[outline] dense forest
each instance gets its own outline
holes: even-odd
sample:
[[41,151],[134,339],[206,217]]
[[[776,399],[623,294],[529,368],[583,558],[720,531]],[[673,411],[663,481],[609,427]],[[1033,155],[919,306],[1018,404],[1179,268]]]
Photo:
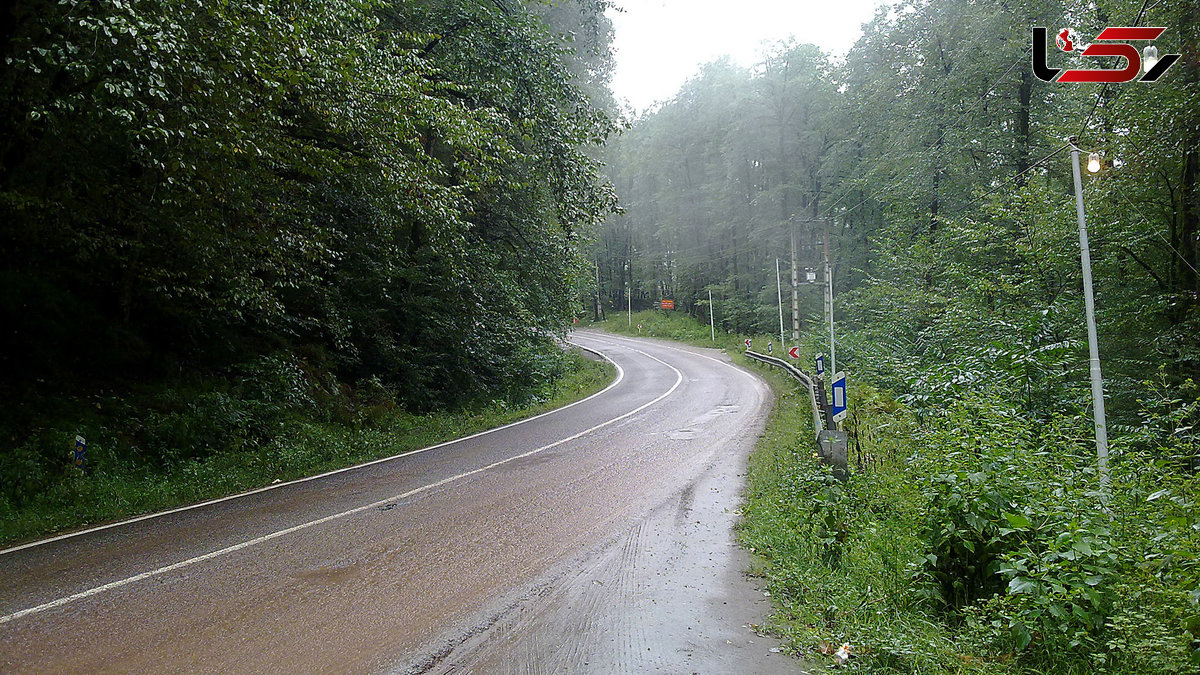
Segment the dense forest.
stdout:
[[611,67],[605,0],[459,2],[455,0],[210,2],[199,0],[15,0],[0,7],[4,64],[0,76],[0,353],[1,521],[57,489],[67,505],[75,499],[65,467],[78,434],[90,449],[86,469],[100,477],[160,470],[237,450],[275,457],[299,441],[292,422],[317,415],[351,423],[377,407],[423,412],[465,406],[523,404],[564,371],[557,338],[570,322],[584,241],[615,200],[593,155],[616,126],[606,85]]
[[[674,97],[643,116],[612,145],[610,174],[625,207],[625,216],[608,219],[594,254],[602,297],[610,307],[624,307],[624,287],[631,283],[635,311],[665,297],[707,321],[707,291],[713,291],[717,316],[728,331],[777,333],[775,259],[781,260],[787,292],[793,249],[798,261],[801,328],[821,323],[824,243],[829,243],[846,362],[889,376],[887,381],[924,397],[1008,368],[1032,398],[1051,396],[1084,333],[1080,271],[1068,137],[1102,156],[1106,168],[1086,181],[1085,192],[1110,396],[1131,405],[1143,380],[1163,367],[1174,384],[1200,374],[1200,258],[1196,244],[1200,218],[1200,66],[1197,62],[1200,16],[1193,3],[1122,2],[903,2],[881,9],[844,61],[834,61],[810,45],[780,44],[751,70],[722,61],[709,64]],[[1164,53],[1185,54],[1161,82],[1075,86],[1039,81],[1031,70],[1031,26],[1073,26],[1081,37],[1094,35],[1107,25],[1168,26],[1157,46]],[[805,269],[817,272],[818,284],[804,285]],[[1057,52],[1057,67],[1066,67],[1067,55]],[[942,371],[909,372],[938,364]]]
[[315,2],[294,3],[16,2],[7,11],[2,99],[5,135],[0,172],[3,215],[3,367],[7,383],[159,372],[195,364],[222,365],[281,346],[319,350],[350,380],[373,375],[404,388],[406,402],[454,402],[480,387],[510,386],[569,313],[562,291],[578,272],[576,239],[611,204],[581,146],[602,142],[614,124],[583,92],[603,84],[609,61],[603,3]]
[[[778,43],[749,69],[723,59],[707,65],[674,96],[635,118],[631,130],[610,143],[609,174],[625,210],[607,219],[592,252],[596,286],[580,295],[588,313],[652,309],[660,298],[707,324],[711,305],[720,329],[740,334],[780,335],[776,265],[782,270],[783,312],[789,317],[793,273],[796,279],[796,340],[807,356],[829,350],[824,300],[826,254],[832,269],[838,369],[850,373],[853,413],[846,427],[860,450],[859,476],[839,486],[805,463],[810,445],[795,436],[752,477],[748,541],[771,560],[772,589],[785,605],[782,624],[801,652],[820,641],[861,643],[866,664],[890,672],[1182,672],[1200,660],[1200,542],[1196,522],[1200,349],[1200,6],[1192,1],[902,1],[883,5],[845,58],[833,58],[808,44]],[[1032,28],[1048,27],[1051,68],[1122,68],[1121,58],[1085,59],[1078,52],[1106,26],[1162,26],[1158,53],[1183,55],[1160,81],[1081,85],[1042,81],[1034,75]],[[1083,177],[1112,453],[1111,488],[1097,475],[1071,137],[1087,162],[1095,152],[1101,166]],[[1053,37],[1066,26],[1074,29],[1079,48],[1066,54]]]

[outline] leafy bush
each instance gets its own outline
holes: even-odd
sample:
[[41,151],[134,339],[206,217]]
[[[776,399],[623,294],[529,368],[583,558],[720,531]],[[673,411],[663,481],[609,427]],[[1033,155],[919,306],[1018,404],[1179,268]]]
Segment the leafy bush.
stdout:
[[[1121,428],[1112,445],[1110,491],[1100,491],[1090,417],[1063,413],[1037,424],[1018,409],[1022,402],[980,392],[958,400],[915,427],[905,421],[908,412],[869,388],[856,395],[867,452],[884,460],[864,462],[845,484],[834,482],[812,456],[803,435],[769,427],[752,472],[744,541],[767,558],[769,586],[782,605],[774,624],[798,652],[809,652],[821,641],[852,643],[858,651],[857,664],[874,672],[1178,673],[1196,669],[1200,660],[1200,518],[1196,514],[1200,485],[1188,462],[1200,447],[1190,429],[1197,405],[1150,386],[1161,394],[1145,402],[1140,428]],[[783,395],[780,403],[793,410],[784,425],[793,430],[807,414],[800,396]],[[879,446],[902,444],[906,452]]]
[[1021,455],[1028,450],[1029,427],[1007,409],[984,397],[953,404],[944,417],[932,419],[921,438],[923,447],[914,454],[908,469],[922,487],[927,510],[923,536],[927,547],[917,571],[920,595],[934,601],[940,609],[955,612],[981,599],[990,597],[1004,589],[1000,574],[1001,558],[1020,543],[1015,530],[1030,523],[1021,502],[1031,489],[1017,466],[1028,463]]

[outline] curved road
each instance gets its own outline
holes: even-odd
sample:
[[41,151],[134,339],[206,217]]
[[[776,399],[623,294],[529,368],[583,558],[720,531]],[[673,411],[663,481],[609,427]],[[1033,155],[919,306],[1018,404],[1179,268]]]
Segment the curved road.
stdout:
[[512,672],[796,672],[798,668],[748,625],[763,620],[769,607],[741,573],[747,564],[731,537],[746,455],[762,429],[770,394],[761,380],[729,364],[719,352],[579,331],[571,340],[602,353],[619,367],[619,378],[610,388],[577,404],[499,429],[405,455],[208,504],[0,551],[0,672]]

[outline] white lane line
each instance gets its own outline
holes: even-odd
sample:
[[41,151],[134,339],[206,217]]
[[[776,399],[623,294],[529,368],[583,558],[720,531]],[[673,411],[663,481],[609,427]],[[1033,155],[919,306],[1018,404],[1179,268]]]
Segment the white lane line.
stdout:
[[628,412],[570,436],[521,454],[413,489],[398,495],[268,534],[215,551],[96,587],[0,617],[0,624],[55,608],[114,589],[225,555],[296,532],[343,518],[417,495],[448,484],[495,468],[514,461],[535,455],[573,440],[632,416],[661,401],[676,391],[684,379],[682,372],[664,361],[639,350],[624,346],[666,366],[676,373],[677,379],[667,391],[656,398]]
[[200,508],[273,490],[307,482],[430,451],[473,439],[536,420],[543,417],[568,409],[604,394],[621,382],[624,377],[624,370],[607,356],[600,352],[582,345],[567,341],[568,343],[596,354],[612,364],[617,370],[617,375],[614,381],[604,389],[580,400],[534,416],[460,438],[447,441],[430,446],[307,477],[280,483],[198,503],[132,518],[34,541],[0,550],[0,556],[11,553],[67,539],[177,513]]
[[[718,359],[686,349],[663,344],[653,343],[655,346],[695,356],[709,360],[731,369],[743,376],[748,378],[761,387],[765,386],[762,380],[754,374],[743,369],[735,364]],[[589,337],[603,344],[619,346],[627,346],[618,341],[605,342],[604,340],[597,338],[586,332],[578,333],[583,336]],[[614,334],[600,333],[603,337],[621,339],[625,337]],[[630,340],[634,340],[634,338],[624,338]]]
[[[653,343],[655,346],[706,359],[731,369],[750,380],[754,385],[761,401],[770,389],[769,385],[763,380],[753,373],[743,369],[735,364],[689,350],[663,344]],[[580,335],[589,337],[603,345],[630,347],[619,340],[619,336],[613,334],[601,333],[604,337],[618,337],[617,341],[605,341],[585,332],[581,332]],[[635,338],[628,338],[629,341]]]

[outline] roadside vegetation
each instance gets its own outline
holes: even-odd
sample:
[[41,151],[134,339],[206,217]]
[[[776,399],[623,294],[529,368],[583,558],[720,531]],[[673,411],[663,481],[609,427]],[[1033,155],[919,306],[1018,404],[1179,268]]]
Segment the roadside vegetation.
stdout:
[[[556,341],[569,321],[585,242],[616,201],[593,156],[617,124],[608,90],[611,30],[604,0],[475,3],[452,0],[344,0],[246,3],[17,0],[0,9],[0,327],[0,539],[10,540],[210,497],[384,455],[485,427],[590,390],[602,377],[599,367],[563,359]],[[87,441],[85,473],[70,467],[77,434]]]
[[[855,667],[881,673],[1182,673],[1200,668],[1200,565],[1196,509],[1200,486],[1185,468],[1199,449],[1194,439],[1179,439],[1180,415],[1196,416],[1196,407],[1161,398],[1146,401],[1145,426],[1127,430],[1114,444],[1113,489],[1107,500],[1098,492],[1088,419],[1060,417],[1045,426],[1028,424],[1004,398],[982,397],[954,404],[942,414],[923,417],[888,393],[862,383],[851,388],[851,478],[841,483],[813,456],[807,400],[790,392],[783,394],[752,462],[742,537],[746,546],[763,557],[770,590],[779,604],[772,625],[799,654],[816,654],[824,645],[850,644]],[[777,392],[795,390],[794,385],[775,377]]]
[[[1198,399],[1170,399],[1161,380],[1148,382],[1139,425],[1120,428],[1113,441],[1111,493],[1100,493],[1088,415],[1057,415],[1039,424],[1016,406],[1016,398],[994,390],[963,398],[942,409],[871,384],[871,374],[851,378],[850,479],[840,482],[815,454],[809,400],[789,377],[736,356],[744,346],[741,335],[718,334],[718,344],[770,381],[776,393],[776,407],[751,460],[741,533],[742,544],[757,555],[777,609],[768,626],[798,655],[816,660],[849,643],[851,668],[878,673],[1181,673],[1200,668],[1200,483],[1191,469],[1200,441],[1191,429],[1200,419]],[[635,312],[633,332],[705,346],[712,345],[708,326],[677,312]],[[821,336],[811,336],[804,342],[802,368],[821,347]],[[601,323],[606,329],[630,333],[623,315]]]
[[[481,399],[463,407],[422,413],[406,412],[397,393],[376,379],[365,380],[354,388],[338,383],[328,371],[320,371],[285,354],[261,358],[219,377],[147,388],[125,395],[100,395],[60,402],[56,417],[44,412],[44,427],[8,453],[5,472],[0,477],[0,544],[210,499],[398,454],[497,426],[576,401],[609,385],[616,372],[611,365],[570,352],[549,355],[540,362],[542,384],[518,398]],[[69,459],[76,434],[83,435],[88,444],[86,470],[71,467]],[[61,459],[50,464],[42,458],[55,455]]]

